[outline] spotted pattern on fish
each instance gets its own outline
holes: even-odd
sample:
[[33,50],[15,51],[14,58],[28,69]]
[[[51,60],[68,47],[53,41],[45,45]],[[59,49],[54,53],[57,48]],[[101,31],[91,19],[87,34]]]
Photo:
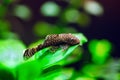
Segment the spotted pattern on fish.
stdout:
[[39,44],[37,47],[33,48],[29,48],[25,50],[23,57],[25,60],[31,57],[32,56],[38,51],[47,47],[54,46],[65,45],[66,44],[70,46],[75,45],[80,43],[79,39],[75,36],[70,33],[66,34],[68,33],[63,33],[65,34],[55,34],[47,35],[43,44]]

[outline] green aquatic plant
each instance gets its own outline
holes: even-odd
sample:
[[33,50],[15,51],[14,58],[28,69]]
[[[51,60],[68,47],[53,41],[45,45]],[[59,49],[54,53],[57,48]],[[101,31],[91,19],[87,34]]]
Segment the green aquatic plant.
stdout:
[[[21,58],[22,55],[21,56],[17,56],[18,52],[20,52],[19,54],[24,54],[20,51],[22,51],[26,48],[25,47],[20,41],[14,40],[9,40],[5,42],[6,41],[1,42],[3,48],[0,49],[1,53],[1,57],[6,58],[5,54],[8,55],[9,53],[9,56],[5,62],[5,60],[0,62],[1,63],[0,68],[0,73],[1,73],[3,77],[0,77],[0,79],[5,80],[6,78],[6,77],[3,76],[8,73],[7,78],[7,79],[12,80],[45,80],[49,79],[52,80],[58,77],[62,76],[61,78],[64,80],[64,79],[68,79],[68,77],[66,76],[63,77],[62,74],[62,65],[59,64],[60,61],[63,60],[69,56],[74,50],[75,49],[80,45],[87,41],[86,37],[83,34],[79,33],[77,34],[72,34],[74,35],[80,40],[80,44],[74,45],[75,46],[70,46],[68,49],[64,50],[60,48],[59,48],[55,51],[51,52],[50,49],[51,48],[45,48],[39,51],[32,57],[26,61],[23,60],[23,58]],[[15,58],[14,56],[11,63],[16,63],[16,64],[12,66],[14,67],[8,66],[10,64],[4,64],[7,60],[7,62],[11,61],[8,59],[12,59],[9,57],[14,55],[15,56],[16,56]],[[18,57],[19,61],[21,61],[22,62],[18,62],[17,63],[16,58],[17,57]],[[8,47],[7,49],[4,47]],[[10,52],[11,50],[11,54]],[[4,74],[3,72],[4,70]],[[13,45],[14,44],[16,45]],[[9,78],[10,77],[12,78]]]

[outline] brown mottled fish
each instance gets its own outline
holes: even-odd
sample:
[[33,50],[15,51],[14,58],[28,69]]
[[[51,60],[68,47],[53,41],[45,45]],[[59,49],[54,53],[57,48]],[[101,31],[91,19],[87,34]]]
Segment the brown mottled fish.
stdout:
[[23,57],[25,60],[31,57],[32,56],[38,51],[47,47],[54,46],[67,45],[71,46],[74,45],[81,43],[80,42],[78,38],[70,33],[66,33],[62,34],[55,34],[47,35],[45,40],[43,44],[39,44],[37,47],[33,48],[26,49],[24,53]]

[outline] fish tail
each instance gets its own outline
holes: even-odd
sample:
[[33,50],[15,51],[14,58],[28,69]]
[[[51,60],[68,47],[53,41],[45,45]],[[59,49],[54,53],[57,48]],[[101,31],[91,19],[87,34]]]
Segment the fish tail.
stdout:
[[24,60],[26,60],[33,56],[37,51],[36,48],[32,48],[30,49],[26,49],[23,55]]

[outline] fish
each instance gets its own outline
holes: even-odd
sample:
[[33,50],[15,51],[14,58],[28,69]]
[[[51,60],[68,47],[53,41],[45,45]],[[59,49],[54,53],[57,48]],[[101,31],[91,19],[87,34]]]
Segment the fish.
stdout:
[[26,49],[23,55],[23,58],[26,60],[33,56],[35,53],[45,48],[52,46],[68,45],[71,46],[76,45],[80,43],[80,40],[75,36],[70,33],[63,33],[61,34],[53,34],[47,35],[43,43],[44,44],[39,44],[37,47],[31,48]]

